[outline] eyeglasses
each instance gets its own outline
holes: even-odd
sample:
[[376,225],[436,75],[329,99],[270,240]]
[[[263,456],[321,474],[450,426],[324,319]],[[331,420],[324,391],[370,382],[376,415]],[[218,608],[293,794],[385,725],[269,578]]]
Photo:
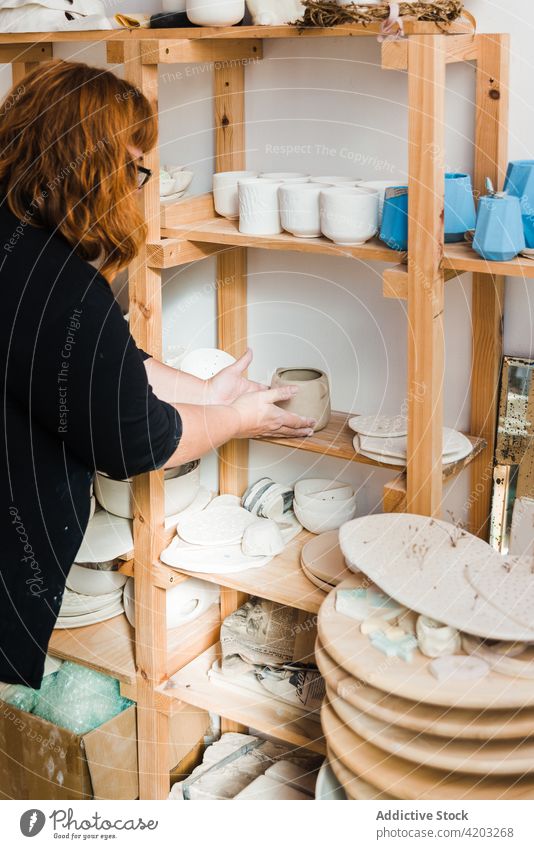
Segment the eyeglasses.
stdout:
[[148,181],[152,175],[152,170],[140,165],[136,165],[137,171],[138,184],[138,188],[142,188]]

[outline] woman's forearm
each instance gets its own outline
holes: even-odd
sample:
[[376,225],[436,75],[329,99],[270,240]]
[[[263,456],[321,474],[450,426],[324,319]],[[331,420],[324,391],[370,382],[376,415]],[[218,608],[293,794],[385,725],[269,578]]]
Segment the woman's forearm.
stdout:
[[198,458],[219,447],[229,440],[238,436],[240,428],[240,416],[231,406],[214,405],[210,406],[202,406],[190,404],[180,404],[175,406],[182,420],[182,436],[176,450],[166,463],[166,468],[172,468]]
[[168,366],[150,357],[144,363],[148,379],[156,396],[161,400],[174,404],[183,403],[193,405],[201,405],[209,403],[209,390],[207,382],[194,376]]

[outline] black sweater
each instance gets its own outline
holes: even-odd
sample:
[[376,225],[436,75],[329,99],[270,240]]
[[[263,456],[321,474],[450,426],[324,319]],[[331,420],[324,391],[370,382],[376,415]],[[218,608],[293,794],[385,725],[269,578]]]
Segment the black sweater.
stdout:
[[0,347],[3,435],[0,450],[0,680],[39,687],[42,677],[45,653],[61,604],[67,574],[79,548],[88,522],[90,484],[96,468],[119,479],[162,467],[175,450],[181,436],[181,419],[173,407],[157,399],[147,381],[142,352],[137,348],[106,280],[68,246],[62,237],[17,220],[0,199]]

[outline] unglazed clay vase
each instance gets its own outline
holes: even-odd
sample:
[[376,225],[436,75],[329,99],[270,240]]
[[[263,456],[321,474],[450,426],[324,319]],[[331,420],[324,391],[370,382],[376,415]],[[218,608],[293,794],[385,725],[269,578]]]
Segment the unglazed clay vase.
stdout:
[[321,430],[328,424],[330,417],[330,393],[328,377],[322,370],[310,368],[278,368],[275,373],[272,382],[272,388],[293,385],[298,387],[299,391],[295,396],[286,401],[279,402],[278,406],[284,409],[301,416],[315,419],[316,423],[314,427],[315,432]]
[[239,231],[249,235],[277,235],[282,232],[279,209],[278,190],[282,184],[281,182],[262,178],[238,180],[239,202]]
[[238,180],[257,177],[257,173],[253,171],[226,171],[213,174],[213,196],[215,209],[218,214],[229,219],[239,219]]
[[245,0],[186,0],[186,10],[188,19],[193,23],[202,26],[231,26],[238,23],[243,19],[245,12]]
[[283,229],[300,238],[310,238],[319,237],[321,233],[319,206],[319,198],[323,187],[319,184],[301,182],[297,183],[286,182],[278,189],[281,223]]
[[357,246],[362,245],[376,234],[378,229],[378,209],[379,199],[377,190],[354,187],[333,186],[322,190],[320,196],[320,216],[322,233],[337,244],[349,246]]

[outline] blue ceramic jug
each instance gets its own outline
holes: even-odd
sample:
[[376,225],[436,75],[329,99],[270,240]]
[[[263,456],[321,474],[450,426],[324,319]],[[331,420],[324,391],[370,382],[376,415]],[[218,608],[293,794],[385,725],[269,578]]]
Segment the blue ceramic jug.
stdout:
[[446,243],[459,242],[464,240],[465,231],[474,229],[476,221],[476,213],[471,180],[469,174],[455,173],[445,173],[445,182],[444,229]]
[[516,160],[508,164],[504,187],[505,191],[510,195],[520,198],[522,220],[526,246],[528,248],[534,248],[534,160]]
[[513,259],[519,252],[525,248],[520,202],[519,198],[513,195],[488,195],[482,197],[479,202],[475,234],[473,242],[473,249],[485,259],[492,261],[507,261]]
[[406,251],[408,246],[408,186],[400,186],[386,189],[385,196],[380,234],[380,239],[388,245],[392,250]]

